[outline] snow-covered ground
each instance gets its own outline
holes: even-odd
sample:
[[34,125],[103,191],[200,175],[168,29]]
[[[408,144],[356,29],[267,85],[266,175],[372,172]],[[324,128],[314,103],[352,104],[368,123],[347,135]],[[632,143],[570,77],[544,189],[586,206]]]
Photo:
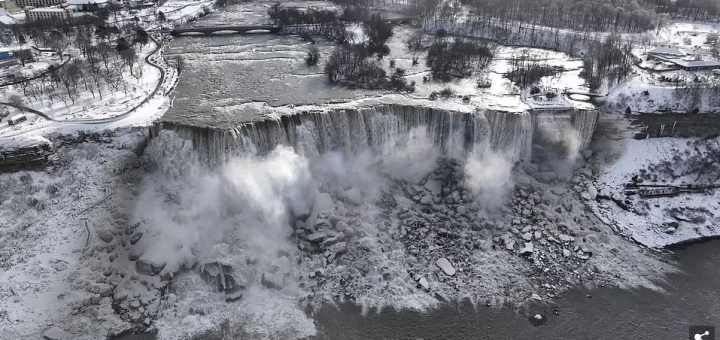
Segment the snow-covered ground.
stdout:
[[[705,86],[684,88],[682,84],[678,87],[664,83],[659,83],[650,76],[645,74],[641,75],[632,75],[611,91],[608,96],[609,106],[622,113],[629,107],[632,113],[653,113],[665,111],[682,112],[689,112],[696,109],[702,112],[720,112],[720,97],[716,88],[712,88]],[[711,83],[718,81],[716,77],[705,72],[704,75],[708,77]]]
[[593,206],[594,211],[602,216],[624,234],[646,246],[660,248],[667,245],[710,236],[720,236],[720,221],[717,216],[720,209],[718,190],[711,190],[705,193],[684,193],[670,197],[642,197],[638,195],[626,196],[625,185],[631,182],[634,176],[645,177],[643,184],[664,185],[692,184],[705,185],[720,184],[712,164],[717,155],[715,151],[720,143],[719,139],[697,140],[674,138],[656,138],[639,140],[628,138],[617,141],[613,147],[615,150],[609,155],[610,163],[597,177],[594,182],[595,187],[590,194],[604,197]]
[[70,142],[59,148],[59,165],[55,171],[49,173],[34,171],[0,175],[2,208],[0,212],[0,236],[3,246],[0,252],[0,297],[0,339],[39,339],[47,329],[56,326],[71,333],[71,339],[95,339],[106,334],[126,329],[129,325],[116,316],[111,306],[112,298],[116,285],[112,283],[111,268],[119,266],[117,262],[100,261],[100,257],[111,252],[113,248],[99,238],[102,229],[107,231],[101,239],[112,238],[113,232],[108,229],[112,220],[123,219],[112,199],[128,180],[123,174],[134,166],[133,160],[138,160],[134,150],[143,138],[143,132],[135,131],[120,136],[104,135],[100,142],[75,143]]

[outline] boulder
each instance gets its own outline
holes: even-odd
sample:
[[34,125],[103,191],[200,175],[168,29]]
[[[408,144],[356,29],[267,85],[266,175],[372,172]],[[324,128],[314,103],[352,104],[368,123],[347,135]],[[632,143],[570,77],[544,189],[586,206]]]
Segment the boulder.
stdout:
[[538,294],[534,293],[531,296],[532,299],[537,300],[542,300],[542,299]]
[[131,245],[133,245],[137,243],[143,235],[143,233],[141,232],[137,232],[131,235],[129,240]]
[[338,220],[335,224],[334,229],[338,232],[343,232],[347,230],[347,229],[351,227],[345,222],[341,220]]
[[522,248],[520,250],[520,255],[527,256],[533,255],[532,254],[534,250],[534,247],[532,242],[526,242]]
[[358,206],[362,204],[362,196],[360,190],[356,187],[354,187],[345,192],[345,202],[353,205]]
[[111,232],[107,230],[98,230],[96,233],[97,237],[106,243],[110,243],[112,241],[114,236],[113,236],[112,232]]
[[436,264],[446,275],[453,276],[456,272],[454,268],[450,262],[445,258],[441,258],[437,260]]
[[467,208],[465,206],[461,205],[456,208],[457,213],[460,214],[465,214],[467,212]]
[[594,185],[592,184],[588,184],[587,189],[587,193],[589,197],[590,200],[595,200],[598,194],[598,191]]
[[430,291],[430,286],[427,280],[423,277],[422,277],[417,281],[420,286],[426,291]]
[[513,250],[514,248],[515,241],[514,240],[510,240],[505,243],[506,250]]
[[523,240],[527,241],[531,241],[533,236],[532,237],[532,233],[528,232],[522,235]]
[[564,188],[558,187],[553,187],[550,191],[555,195],[560,196],[564,195],[566,191]]
[[346,242],[339,242],[332,245],[328,248],[328,251],[338,254],[339,254],[343,253],[347,251],[347,246]]
[[316,208],[318,212],[323,211],[328,211],[334,209],[335,205],[334,204],[331,196],[327,193],[321,193],[315,196],[315,208]]
[[44,339],[51,340],[68,340],[70,339],[70,335],[66,332],[56,326],[53,326],[44,332],[43,335]]
[[144,253],[144,250],[139,247],[134,247],[129,251],[128,256],[129,260],[131,261],[135,261],[139,259]]
[[261,282],[265,287],[273,289],[278,289],[278,290],[283,288],[285,283],[285,279],[283,274],[279,272],[274,273],[263,273],[261,277]]
[[534,236],[535,239],[540,239],[542,236],[542,232],[540,231],[535,231],[533,236]]
[[243,294],[242,293],[238,293],[236,294],[235,294],[226,298],[225,301],[225,302],[229,303],[234,302],[240,300],[243,296]]
[[440,181],[436,180],[429,180],[425,183],[424,188],[434,196],[437,196],[441,194],[442,183]]
[[347,214],[347,210],[343,203],[338,201],[335,205],[336,211],[339,215],[343,216]]
[[327,236],[328,235],[324,232],[318,232],[305,236],[306,240],[311,241],[309,242],[319,243],[323,241]]
[[562,252],[564,257],[570,257],[571,253],[568,249],[563,249]]
[[286,275],[290,273],[290,263],[289,259],[285,256],[283,256],[279,258],[274,260],[271,264],[271,268],[280,272]]
[[142,256],[136,261],[136,265],[138,272],[149,275],[156,275],[160,273],[165,267],[166,263],[162,260],[155,260]]

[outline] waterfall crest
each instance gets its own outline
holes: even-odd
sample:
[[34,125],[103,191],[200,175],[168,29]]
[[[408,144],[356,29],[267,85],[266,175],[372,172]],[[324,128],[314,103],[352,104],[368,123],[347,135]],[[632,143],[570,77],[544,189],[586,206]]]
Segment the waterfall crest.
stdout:
[[236,156],[249,153],[264,155],[280,145],[291,146],[299,153],[309,156],[317,155],[327,151],[340,151],[353,154],[369,148],[375,150],[408,140],[410,129],[424,126],[429,137],[447,156],[456,157],[481,148],[507,155],[512,162],[528,160],[531,155],[531,148],[538,126],[538,118],[554,117],[567,123],[558,133],[569,135],[574,141],[574,148],[585,149],[593,135],[598,115],[598,111],[574,110],[542,112],[534,111],[519,113],[485,110],[470,113],[415,106],[395,105],[379,105],[371,107],[309,111],[301,111],[291,115],[284,115],[279,118],[243,124],[231,129],[223,129],[186,125],[170,122],[159,122],[153,128],[152,135],[156,136],[164,129],[174,130],[181,138],[191,140],[203,161],[212,166],[222,164]]

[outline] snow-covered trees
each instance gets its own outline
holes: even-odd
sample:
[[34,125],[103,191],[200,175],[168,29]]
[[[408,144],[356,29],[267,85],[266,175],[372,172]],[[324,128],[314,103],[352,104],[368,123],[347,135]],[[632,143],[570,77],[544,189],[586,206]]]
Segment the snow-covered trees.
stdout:
[[453,77],[464,77],[470,75],[474,70],[484,68],[491,62],[494,55],[495,44],[483,41],[457,38],[452,40],[439,38],[429,48],[426,64],[431,70],[434,78],[446,81]]

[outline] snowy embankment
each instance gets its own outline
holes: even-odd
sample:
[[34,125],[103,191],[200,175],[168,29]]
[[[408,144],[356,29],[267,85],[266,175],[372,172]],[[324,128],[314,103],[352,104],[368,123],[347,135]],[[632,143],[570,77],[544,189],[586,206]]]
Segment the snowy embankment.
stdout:
[[125,218],[113,202],[131,180],[126,174],[138,164],[136,152],[144,140],[144,132],[125,131],[122,135],[98,135],[95,142],[86,141],[84,137],[57,140],[59,165],[53,173],[35,172],[23,172],[0,175],[0,231],[0,241],[3,245],[0,255],[0,328],[0,339],[38,339],[51,328],[55,333],[66,334],[66,339],[94,339],[126,329],[131,326],[114,313],[112,306],[112,296],[117,289],[116,281],[129,269],[122,266],[122,261],[113,261],[115,246],[109,243],[119,231],[110,231],[109,226]]
[[[651,113],[667,111],[678,112],[690,112],[694,110],[701,112],[720,112],[720,98],[717,94],[718,90],[710,86],[690,87],[685,88],[683,84],[679,87],[669,84],[663,84],[646,74],[633,76],[615,88],[608,96],[608,100],[615,109],[622,110],[629,108],[634,113]],[[718,81],[715,76],[707,75],[712,82]]]
[[625,184],[631,182],[634,175],[639,180],[646,179],[640,184],[661,185],[696,184],[701,185],[711,185],[717,182],[717,172],[711,160],[717,157],[716,150],[720,144],[719,139],[703,140],[693,140],[677,138],[657,138],[641,140],[628,139],[619,141],[620,154],[611,157],[616,158],[595,180],[596,192],[600,199],[593,205],[593,210],[605,219],[623,234],[646,246],[658,248],[673,244],[706,237],[720,236],[718,213],[720,209],[720,194],[714,191],[691,193],[682,193],[675,196],[663,197],[643,197],[637,195],[625,196]]

